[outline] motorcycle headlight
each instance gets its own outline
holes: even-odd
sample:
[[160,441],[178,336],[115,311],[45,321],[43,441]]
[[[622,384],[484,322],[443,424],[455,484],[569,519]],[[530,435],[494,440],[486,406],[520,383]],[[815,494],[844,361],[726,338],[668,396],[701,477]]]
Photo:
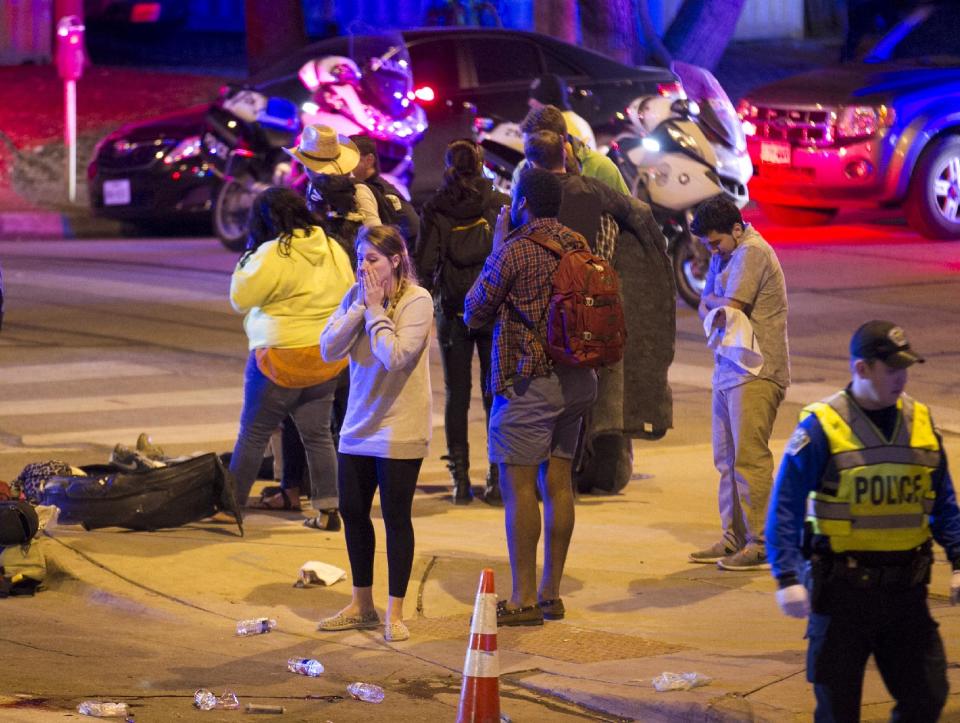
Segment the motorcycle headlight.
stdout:
[[893,123],[895,116],[893,109],[882,105],[878,107],[872,106],[847,106],[840,109],[837,122],[837,133],[839,139],[862,139],[871,137],[884,128],[889,127]]
[[178,143],[164,158],[164,163],[170,165],[195,156],[199,155],[201,148],[201,140],[200,136],[189,136]]
[[684,132],[678,128],[672,125],[667,125],[667,132],[671,140],[678,145],[700,158],[703,158],[703,154],[696,141],[692,136]]

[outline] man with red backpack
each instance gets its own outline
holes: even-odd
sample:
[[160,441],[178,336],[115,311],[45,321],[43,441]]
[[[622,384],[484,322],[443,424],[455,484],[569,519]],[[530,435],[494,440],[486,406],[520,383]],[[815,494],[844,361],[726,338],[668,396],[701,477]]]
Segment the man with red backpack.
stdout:
[[[512,573],[512,596],[498,604],[497,625],[542,625],[544,619],[560,619],[565,616],[559,588],[574,523],[574,502],[571,481],[571,462],[575,452],[582,416],[595,400],[597,383],[593,365],[616,356],[615,345],[622,347],[622,316],[616,279],[611,270],[590,253],[586,239],[557,221],[562,195],[561,183],[553,173],[536,168],[525,170],[513,191],[511,207],[501,210],[494,233],[493,250],[464,302],[464,323],[476,329],[496,319],[490,386],[494,396],[488,433],[489,459],[499,465],[501,490],[506,508],[506,534]],[[578,313],[585,307],[593,309],[599,304],[611,313],[590,320],[602,347],[589,361],[577,354],[561,358],[585,337],[583,323],[568,325],[564,342],[564,325],[556,321],[562,310]],[[597,297],[571,299],[556,286],[566,275],[556,273],[560,267],[576,269],[578,278],[593,261],[596,268]],[[544,571],[538,588],[536,578],[536,557],[541,528],[536,494],[538,486],[544,503]],[[620,337],[616,334],[618,312]]]

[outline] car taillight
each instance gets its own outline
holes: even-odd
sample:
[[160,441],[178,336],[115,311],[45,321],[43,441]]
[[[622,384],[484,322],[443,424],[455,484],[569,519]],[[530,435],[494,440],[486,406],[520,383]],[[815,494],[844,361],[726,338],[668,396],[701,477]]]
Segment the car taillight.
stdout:
[[422,86],[414,90],[414,95],[416,99],[424,103],[431,103],[435,101],[436,95],[432,87],[428,86]]
[[130,18],[131,23],[156,23],[160,18],[162,7],[160,3],[136,3],[131,7]]
[[658,94],[665,97],[680,99],[687,97],[682,85],[680,81],[673,81],[666,83],[659,83],[657,87]]

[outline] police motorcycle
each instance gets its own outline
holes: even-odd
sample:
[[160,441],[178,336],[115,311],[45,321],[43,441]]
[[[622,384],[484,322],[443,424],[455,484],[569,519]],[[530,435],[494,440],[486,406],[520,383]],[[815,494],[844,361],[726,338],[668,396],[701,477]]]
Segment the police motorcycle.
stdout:
[[747,185],[753,171],[744,134],[733,104],[714,76],[706,69],[676,61],[671,68],[681,81],[687,98],[652,96],[637,98],[626,109],[627,128],[610,142],[609,156],[617,165],[635,196],[648,203],[667,240],[679,296],[692,308],[698,307],[711,255],[701,242],[692,238],[689,228],[696,208],[701,202],[721,194],[728,196],[740,209],[749,201]]
[[324,123],[343,135],[365,134],[376,141],[382,174],[404,194],[412,177],[412,149],[428,127],[424,110],[414,103],[412,70],[407,50],[399,33],[386,33],[378,35],[350,37],[350,56],[328,56],[307,61],[298,72],[300,87],[297,99],[266,96],[265,87],[244,87],[226,90],[206,115],[203,147],[209,163],[222,182],[213,207],[213,229],[223,245],[232,251],[242,250],[246,244],[248,216],[254,197],[268,186],[285,185],[305,193],[309,181],[302,167],[283,150],[295,146],[305,125]]

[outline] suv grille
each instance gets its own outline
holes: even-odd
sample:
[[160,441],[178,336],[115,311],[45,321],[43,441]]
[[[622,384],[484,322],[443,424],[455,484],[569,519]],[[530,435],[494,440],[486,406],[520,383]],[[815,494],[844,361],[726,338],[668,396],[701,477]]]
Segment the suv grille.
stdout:
[[835,141],[835,110],[828,108],[786,108],[757,106],[755,119],[751,118],[756,126],[755,138],[789,142],[793,146],[812,146],[821,147],[833,145]]

